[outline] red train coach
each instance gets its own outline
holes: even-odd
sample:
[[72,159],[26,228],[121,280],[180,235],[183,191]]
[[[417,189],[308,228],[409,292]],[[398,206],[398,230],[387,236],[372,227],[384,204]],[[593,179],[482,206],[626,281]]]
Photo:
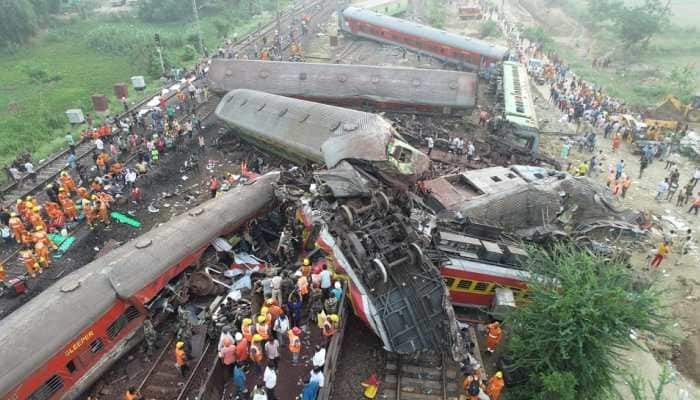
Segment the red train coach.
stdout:
[[70,274],[60,280],[0,322],[0,400],[51,400],[76,398],[87,388],[122,355],[136,344],[135,336],[146,316],[146,306],[164,287],[168,282],[198,260],[214,238],[234,230],[265,211],[274,199],[273,184],[279,175],[271,174],[260,178],[253,183],[233,190],[219,199],[213,200],[158,227]]
[[476,71],[507,59],[510,51],[505,47],[466,37],[406,20],[381,14],[368,10],[350,6],[344,9],[342,13],[341,29],[356,36],[402,47],[420,54],[424,54],[465,69]]

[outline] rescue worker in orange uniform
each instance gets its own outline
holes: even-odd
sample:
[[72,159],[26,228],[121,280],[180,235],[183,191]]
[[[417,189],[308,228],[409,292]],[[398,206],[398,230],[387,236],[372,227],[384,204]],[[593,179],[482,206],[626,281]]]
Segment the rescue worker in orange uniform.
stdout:
[[256,331],[257,335],[253,336],[260,336],[261,340],[265,341],[269,339],[269,326],[266,318],[263,314],[257,317]]
[[309,286],[307,276],[303,275],[301,271],[297,271],[294,276],[297,276],[297,289],[302,299],[309,293]]
[[332,314],[324,321],[322,331],[324,336],[329,339],[337,332],[337,327],[339,319],[338,315]]
[[72,220],[76,220],[78,216],[77,214],[77,210],[75,204],[71,198],[67,197],[61,203],[66,217]]
[[301,270],[303,276],[309,277],[311,274],[311,263],[309,259],[307,258],[306,257],[303,261],[303,264]]
[[41,216],[39,207],[34,207],[32,211],[33,211],[29,218],[29,222],[33,227],[35,229],[40,227],[45,230],[46,228],[46,224]]
[[43,268],[48,268],[50,265],[49,249],[46,244],[42,241],[37,241],[34,246],[34,251],[37,258],[38,256],[40,266]]
[[32,236],[32,241],[35,243],[39,242],[43,242],[46,246],[48,248],[53,248],[54,250],[58,248],[57,247],[51,240],[48,236],[45,230],[39,227],[40,228],[37,228]]
[[44,203],[44,208],[47,214],[47,215],[51,216],[54,211],[58,209],[59,209],[59,204],[49,201]]
[[495,375],[490,378],[488,382],[486,392],[491,400],[499,400],[500,398],[501,392],[504,386],[503,375],[501,371],[497,371]]
[[183,378],[186,376],[189,369],[188,362],[188,358],[186,353],[184,349],[185,345],[183,341],[177,341],[176,346],[175,353],[176,365],[180,373]]
[[88,199],[89,197],[89,192],[86,188],[82,187],[79,187],[77,190],[78,196],[82,199]]
[[481,382],[480,370],[477,369],[472,371],[472,373],[466,376],[463,382],[463,389],[465,390],[468,400],[479,400],[479,395],[483,390],[483,386]]
[[4,264],[0,263],[0,284],[4,282],[6,278],[6,273]]
[[25,266],[27,272],[32,278],[36,277],[36,274],[42,272],[41,268],[38,262],[31,249],[26,247],[20,251],[20,257]]
[[57,196],[58,202],[59,204],[63,204],[64,201],[68,198],[70,198],[68,194],[67,196],[66,193],[65,188],[61,187],[59,188],[59,192]]
[[236,347],[236,359],[238,363],[245,363],[248,359],[249,350],[248,346],[249,342],[240,332],[235,333]]
[[262,344],[263,339],[261,335],[255,334],[253,337],[252,343],[250,345],[249,353],[251,361],[255,363],[255,371],[258,373],[262,373],[264,365],[264,356]]
[[63,189],[70,195],[71,193],[76,191],[76,185],[74,181],[70,175],[66,171],[62,171],[64,172],[61,172],[61,180]]
[[502,330],[498,321],[486,325],[487,335],[487,352],[492,353],[496,350],[495,349],[500,342],[502,337]]
[[301,343],[300,339],[301,329],[298,327],[294,327],[287,332],[289,341],[288,342],[288,347],[292,355],[292,364],[298,364],[301,348]]
[[56,208],[56,209],[52,211],[49,215],[50,215],[49,229],[50,231],[62,228],[65,224],[66,220],[65,216],[63,212],[60,208]]
[[28,216],[25,202],[20,199],[17,199],[16,204],[16,214],[26,220],[27,219],[26,217]]
[[89,200],[83,198],[82,203],[82,211],[86,218],[88,226],[91,228],[89,229],[94,229],[94,221],[96,217],[96,213],[91,204]]
[[17,243],[21,243],[22,239],[22,235],[26,230],[24,224],[17,215],[16,213],[12,213],[8,223],[10,228]]
[[111,221],[110,222],[109,215],[109,203],[111,202],[108,200],[113,198],[110,195],[102,193],[99,197],[93,196],[93,200],[97,199],[99,200],[98,207],[99,216],[101,220],[104,224],[109,225]]
[[253,331],[252,320],[248,318],[244,318],[242,322],[241,329],[242,334],[246,340],[250,343],[252,340],[253,335]]
[[26,230],[22,232],[21,243],[23,245],[33,246],[34,242],[34,238],[33,234],[29,231]]
[[132,386],[127,389],[127,390],[124,396],[124,400],[141,400],[142,398],[141,394],[139,392],[136,387]]

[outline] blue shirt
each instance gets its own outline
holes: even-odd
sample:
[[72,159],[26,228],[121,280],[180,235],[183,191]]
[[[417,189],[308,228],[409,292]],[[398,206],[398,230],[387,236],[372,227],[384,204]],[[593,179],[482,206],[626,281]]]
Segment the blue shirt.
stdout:
[[343,293],[343,290],[339,288],[335,288],[331,290],[331,294],[336,297],[337,300],[340,301]]
[[331,272],[327,270],[323,270],[320,274],[320,284],[321,288],[326,289],[330,288],[332,284],[331,273]]
[[310,382],[304,386],[302,394],[302,400],[316,400],[317,398],[318,393],[319,389],[319,386],[317,382]]
[[243,390],[245,389],[246,385],[246,378],[245,374],[241,368],[237,366],[237,367],[234,368],[233,375],[233,381],[235,385]]

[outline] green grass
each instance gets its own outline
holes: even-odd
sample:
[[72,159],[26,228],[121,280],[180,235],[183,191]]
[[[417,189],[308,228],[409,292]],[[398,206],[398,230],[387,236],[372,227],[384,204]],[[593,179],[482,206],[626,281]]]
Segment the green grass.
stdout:
[[[64,111],[71,108],[81,108],[84,113],[92,112],[91,95],[104,94],[110,99],[110,111],[117,112],[123,109],[113,94],[113,84],[125,81],[129,86],[130,103],[135,103],[158,90],[161,83],[150,78],[140,63],[126,55],[118,55],[96,50],[88,45],[87,39],[95,30],[113,26],[117,31],[140,33],[140,40],[153,42],[153,33],[158,32],[162,38],[178,38],[181,43],[166,50],[168,56],[177,66],[190,67],[195,61],[186,62],[180,61],[188,35],[195,32],[192,24],[183,22],[163,24],[151,24],[143,22],[132,16],[121,15],[96,18],[84,21],[73,21],[52,30],[43,33],[30,45],[12,54],[0,54],[0,165],[11,162],[19,151],[28,150],[39,160],[64,147],[63,137],[70,129]],[[222,40],[217,37],[213,16],[202,16],[201,23],[205,45],[211,51],[216,51]],[[49,76],[60,76],[59,80],[48,83],[34,83],[25,72],[27,66],[38,66],[48,72]],[[272,18],[270,14],[254,17],[246,23],[236,25],[229,35],[235,31],[240,37],[255,29],[258,23]],[[146,75],[147,89],[144,94],[135,92],[131,86],[130,77],[136,75]],[[60,129],[51,129],[46,125],[49,118],[64,124]],[[78,134],[78,129],[73,129],[74,136]]]
[[[640,110],[655,105],[668,94],[679,95],[669,79],[669,75],[674,67],[693,66],[698,86],[700,83],[700,34],[695,28],[682,24],[689,13],[700,14],[700,0],[673,0],[674,14],[671,27],[654,38],[646,50],[626,52],[620,46],[619,40],[611,33],[605,30],[594,33],[593,51],[591,56],[587,56],[582,48],[574,48],[562,41],[557,42],[557,50],[565,61],[572,66],[573,71],[578,75],[603,87],[611,95],[622,98],[629,104]],[[599,57],[607,53],[614,49],[612,67],[608,69],[592,68],[591,62],[593,57]]]

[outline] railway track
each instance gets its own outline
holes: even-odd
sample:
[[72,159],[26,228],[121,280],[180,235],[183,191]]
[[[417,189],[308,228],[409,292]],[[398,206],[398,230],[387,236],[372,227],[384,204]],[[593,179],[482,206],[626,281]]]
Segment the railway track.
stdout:
[[[68,163],[69,150],[67,149],[51,156],[44,162],[35,166],[36,180],[28,181],[28,177],[24,176],[20,182],[13,182],[0,189],[0,201],[4,207],[10,207],[14,205],[15,199],[39,192],[63,170]],[[333,3],[328,0],[316,0],[302,3],[289,12],[281,14],[279,20],[279,27],[288,28],[295,21],[306,15],[310,17],[312,22],[317,23],[322,18],[329,16],[333,11]],[[261,48],[263,37],[273,38],[275,30],[278,26],[278,21],[274,20],[270,23],[244,37],[244,38],[233,46],[234,51],[241,53],[248,51],[257,46]],[[83,140],[76,145],[76,157],[79,162],[92,154],[94,146],[90,140]],[[120,119],[126,117],[134,111],[138,112],[146,107],[147,103],[158,95],[154,95],[143,100],[127,111],[117,115]],[[288,39],[288,35],[282,34],[282,50],[287,50],[291,44]],[[171,93],[167,100],[173,99],[175,93]]]
[[175,339],[171,338],[163,348],[139,385],[138,389],[144,398],[148,399],[171,400],[183,400],[188,398],[192,398],[191,394],[200,388],[196,383],[201,383],[204,379],[206,375],[206,366],[210,365],[215,353],[214,349],[209,341],[207,341],[201,355],[195,360],[190,360],[190,369],[183,383],[179,370],[175,367],[174,348]]
[[461,378],[458,366],[443,355],[437,354],[423,354],[416,358],[388,352],[386,359],[385,373],[381,398],[388,400],[458,400],[461,392],[459,383]]

